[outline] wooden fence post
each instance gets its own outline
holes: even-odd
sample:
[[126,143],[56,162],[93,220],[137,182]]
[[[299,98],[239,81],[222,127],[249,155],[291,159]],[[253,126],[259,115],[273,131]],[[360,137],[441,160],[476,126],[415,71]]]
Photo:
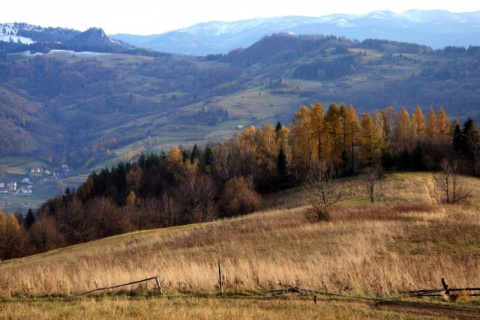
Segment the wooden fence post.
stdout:
[[156,282],[159,295],[162,295],[163,293],[163,289],[160,283],[158,275],[157,277],[155,277]]
[[445,294],[447,294],[448,296],[450,289],[449,291],[449,287],[446,282],[444,278],[441,278],[441,282],[445,290]]
[[220,261],[218,261],[218,266],[219,282],[219,290],[221,295],[223,295],[223,283],[221,267]]

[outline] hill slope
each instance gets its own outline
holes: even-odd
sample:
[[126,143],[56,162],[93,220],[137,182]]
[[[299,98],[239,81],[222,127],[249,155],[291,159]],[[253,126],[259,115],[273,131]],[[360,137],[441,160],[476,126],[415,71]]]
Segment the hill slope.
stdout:
[[[288,199],[296,199],[298,204],[290,209],[278,208],[238,218],[203,224],[132,233],[29,257],[0,263],[0,296],[5,297],[14,295],[70,294],[159,275],[167,294],[179,292],[214,292],[218,274],[217,261],[221,262],[225,280],[225,290],[234,292],[259,291],[276,288],[278,282],[350,295],[366,295],[383,296],[396,295],[399,291],[430,287],[437,288],[442,277],[455,287],[473,286],[480,283],[479,275],[470,272],[476,267],[480,255],[478,219],[474,218],[477,211],[479,179],[469,179],[468,183],[475,191],[473,204],[461,207],[437,205],[431,188],[432,176],[427,174],[394,174],[386,180],[380,192],[385,201],[377,204],[347,205],[336,209],[331,222],[313,224],[305,218],[304,209],[298,201],[302,196],[302,190],[290,191],[282,196],[285,202],[294,203]],[[360,182],[346,181],[344,187],[356,204],[363,198]]]

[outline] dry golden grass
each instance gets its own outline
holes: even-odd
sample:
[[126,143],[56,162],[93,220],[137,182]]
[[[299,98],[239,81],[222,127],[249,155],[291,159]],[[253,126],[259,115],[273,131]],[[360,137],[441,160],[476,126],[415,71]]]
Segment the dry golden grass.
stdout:
[[198,319],[273,319],[277,320],[304,319],[346,319],[353,320],[376,319],[380,320],[423,319],[434,319],[433,317],[423,316],[416,316],[373,309],[366,304],[360,303],[335,303],[328,301],[319,301],[316,305],[311,300],[233,299],[203,298],[187,297],[157,298],[144,299],[119,297],[117,298],[82,299],[67,300],[63,299],[47,300],[40,300],[25,302],[16,302],[0,303],[0,319],[34,319],[39,320],[62,319],[76,320],[93,319],[179,319],[183,320]]
[[[59,250],[40,255],[0,263],[0,297],[33,296],[52,294],[69,295],[158,275],[167,295],[182,293],[213,293],[217,291],[218,276],[217,263],[221,261],[226,292],[263,294],[264,290],[278,288],[278,283],[288,284],[350,295],[377,296],[396,296],[400,291],[441,287],[440,280],[443,276],[451,287],[480,286],[480,223],[478,206],[444,206],[435,204],[430,191],[431,175],[410,175],[390,177],[382,184],[384,202],[364,205],[344,205],[333,212],[331,222],[309,223],[304,214],[306,207],[267,210],[247,216],[204,224],[132,233]],[[347,181],[350,190],[360,196],[360,189],[355,189],[355,181]],[[154,282],[142,285],[142,289],[154,290]],[[416,201],[407,201],[414,193]],[[295,197],[295,192],[290,192],[287,196]]]

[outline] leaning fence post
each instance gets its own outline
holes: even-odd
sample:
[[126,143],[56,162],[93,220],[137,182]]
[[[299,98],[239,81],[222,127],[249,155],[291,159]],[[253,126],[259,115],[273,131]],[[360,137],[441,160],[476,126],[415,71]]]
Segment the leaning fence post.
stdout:
[[219,290],[221,295],[223,295],[223,285],[222,274],[220,261],[218,261],[218,266],[219,282]]
[[441,278],[441,281],[443,286],[445,290],[445,294],[447,294],[448,295],[450,290],[449,287],[446,282],[444,278]]
[[158,275],[157,277],[155,277],[156,282],[159,295],[162,295],[163,291],[163,289],[160,283]]

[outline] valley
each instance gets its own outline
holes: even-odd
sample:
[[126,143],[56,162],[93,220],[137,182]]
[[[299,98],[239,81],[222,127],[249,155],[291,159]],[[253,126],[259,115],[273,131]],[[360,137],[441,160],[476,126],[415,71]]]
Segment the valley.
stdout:
[[[80,176],[123,162],[135,159],[142,153],[168,151],[177,145],[190,147],[197,143],[203,145],[214,144],[251,125],[258,126],[280,122],[288,125],[299,106],[322,102],[327,105],[334,101],[354,106],[361,113],[390,106],[412,110],[418,106],[429,107],[444,107],[450,117],[465,121],[467,116],[479,120],[477,84],[480,80],[479,53],[478,47],[435,50],[419,45],[376,40],[360,42],[329,36],[294,36],[278,34],[263,39],[249,48],[233,51],[227,55],[192,57],[164,54],[153,56],[118,54],[80,54],[58,50],[44,55],[10,54],[0,65],[2,84],[0,88],[0,112],[2,116],[0,157],[21,156],[50,168],[68,164]],[[14,170],[6,165],[2,172]]]
[[91,27],[84,31],[19,23],[0,23],[0,319],[252,319],[480,319],[480,265],[480,107],[480,12],[459,12],[410,10],[402,12],[378,11],[362,14],[334,14],[317,18],[297,16],[204,23],[158,35],[140,36],[121,34],[108,36],[103,28]]

